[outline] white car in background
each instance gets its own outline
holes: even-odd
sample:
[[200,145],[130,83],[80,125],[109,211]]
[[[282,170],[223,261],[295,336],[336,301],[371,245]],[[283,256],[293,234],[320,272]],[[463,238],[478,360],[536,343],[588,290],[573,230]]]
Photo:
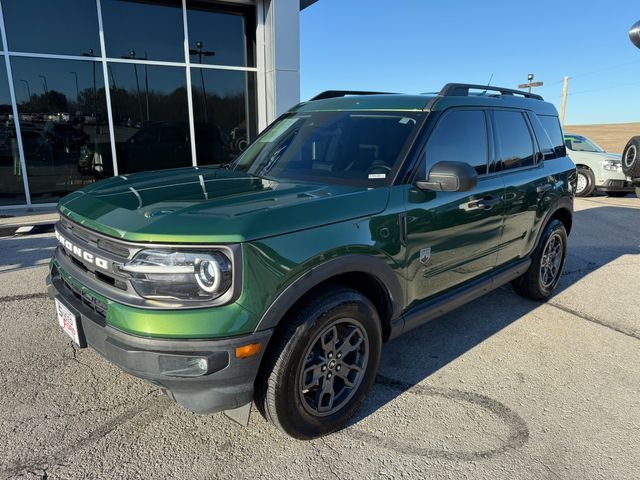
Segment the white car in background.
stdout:
[[612,197],[623,197],[634,191],[634,186],[625,175],[622,170],[622,155],[606,152],[594,142],[585,136],[565,132],[564,139],[568,155],[576,165],[578,177],[575,195],[579,197],[585,197],[591,195],[595,190],[603,192]]

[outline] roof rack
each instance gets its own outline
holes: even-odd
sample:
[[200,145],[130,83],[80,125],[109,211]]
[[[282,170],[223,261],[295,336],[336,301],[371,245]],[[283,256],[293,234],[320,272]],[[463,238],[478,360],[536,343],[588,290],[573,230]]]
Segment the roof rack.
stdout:
[[342,97],[354,95],[376,95],[393,94],[390,92],[382,92],[362,91],[340,90],[329,90],[321,93],[312,98],[311,97],[311,101],[325,99]]
[[469,96],[469,89],[499,92],[502,95],[519,95],[528,98],[539,100],[543,100],[543,97],[539,95],[523,91],[507,88],[484,85],[453,83],[449,83],[444,86],[438,94],[442,96]]

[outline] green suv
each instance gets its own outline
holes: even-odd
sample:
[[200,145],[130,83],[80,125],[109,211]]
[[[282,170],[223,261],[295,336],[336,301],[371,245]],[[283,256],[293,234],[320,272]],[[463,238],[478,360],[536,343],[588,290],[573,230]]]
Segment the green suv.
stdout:
[[577,170],[566,153],[556,109],[537,95],[501,88],[449,83],[437,94],[409,95],[330,91],[299,105],[277,120],[229,165],[187,168],[117,176],[76,191],[61,200],[56,235],[60,243],[51,262],[48,282],[60,325],[80,347],[89,346],[126,371],[160,386],[174,401],[197,413],[221,412],[246,425],[253,402],[264,416],[286,433],[301,440],[321,436],[344,426],[363,402],[376,377],[383,343],[509,282],[525,297],[544,301],[551,294],[561,277],[571,225]]

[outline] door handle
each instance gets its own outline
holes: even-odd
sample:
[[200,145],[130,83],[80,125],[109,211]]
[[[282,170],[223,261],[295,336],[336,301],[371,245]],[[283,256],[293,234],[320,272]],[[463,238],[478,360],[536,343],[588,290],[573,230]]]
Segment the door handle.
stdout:
[[477,209],[490,210],[497,205],[503,202],[502,197],[496,197],[489,195],[479,200],[473,201],[466,204],[464,210],[470,210]]
[[478,208],[481,208],[485,210],[489,210],[503,202],[501,197],[487,196],[477,202],[478,206]]
[[547,192],[553,188],[554,187],[550,184],[548,183],[546,184],[537,186],[536,188],[536,192],[539,194]]

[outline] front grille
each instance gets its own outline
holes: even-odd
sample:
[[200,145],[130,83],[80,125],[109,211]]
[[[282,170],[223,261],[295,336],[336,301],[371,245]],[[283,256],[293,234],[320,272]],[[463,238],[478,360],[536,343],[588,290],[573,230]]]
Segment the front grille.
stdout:
[[92,295],[78,288],[69,282],[67,282],[63,275],[57,272],[58,277],[61,281],[67,291],[73,295],[78,300],[102,317],[106,319],[107,309],[106,303],[98,299]]

